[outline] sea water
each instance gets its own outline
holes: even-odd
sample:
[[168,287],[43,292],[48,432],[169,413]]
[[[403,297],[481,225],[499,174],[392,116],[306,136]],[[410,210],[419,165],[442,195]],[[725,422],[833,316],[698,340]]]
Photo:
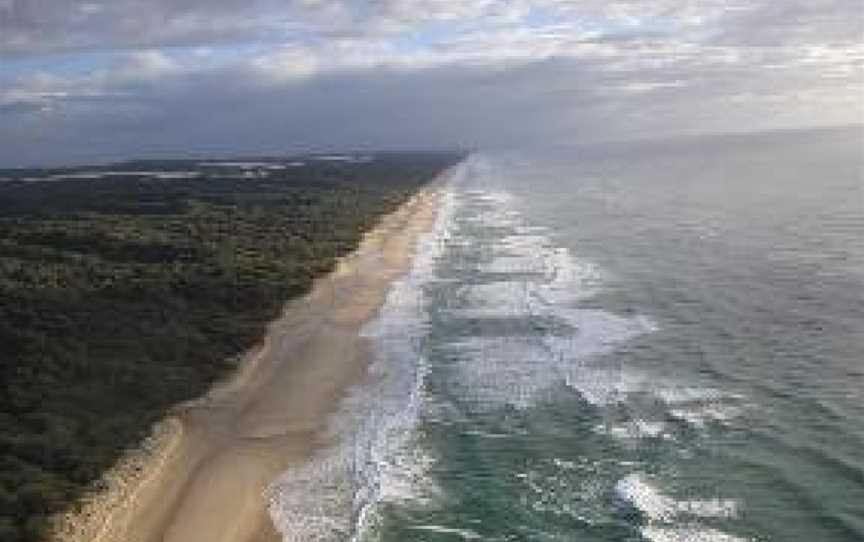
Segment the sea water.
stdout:
[[474,154],[451,174],[434,229],[423,238],[411,270],[394,284],[379,317],[364,329],[377,354],[367,379],[351,390],[331,424],[333,445],[273,483],[271,513],[286,541],[424,542],[481,541],[823,542],[864,541],[864,131],[837,129],[596,145],[562,149]]

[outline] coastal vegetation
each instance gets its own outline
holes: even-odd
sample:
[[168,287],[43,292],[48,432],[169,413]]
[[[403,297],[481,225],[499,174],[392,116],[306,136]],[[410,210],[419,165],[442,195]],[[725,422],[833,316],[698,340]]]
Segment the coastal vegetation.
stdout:
[[[177,404],[200,395],[235,367],[240,354],[254,345],[286,301],[307,292],[314,278],[332,269],[337,258],[353,249],[367,230],[460,156],[452,153],[390,153],[355,161],[264,162],[260,168],[232,171],[179,161],[132,163],[100,169],[96,178],[75,177],[74,171],[64,180],[49,180],[57,171],[0,172],[0,521],[0,540],[14,542],[40,541],[50,516],[71,506],[94,487],[125,450],[141,443],[152,425]],[[128,175],[128,171],[171,171],[192,170],[189,176]]]

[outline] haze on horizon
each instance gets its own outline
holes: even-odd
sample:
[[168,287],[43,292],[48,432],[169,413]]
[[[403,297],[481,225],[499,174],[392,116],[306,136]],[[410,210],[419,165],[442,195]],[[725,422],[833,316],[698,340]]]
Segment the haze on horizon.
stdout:
[[855,124],[864,123],[864,15],[858,0],[509,0],[0,0],[0,167],[56,164],[203,153],[264,153],[326,148],[491,147],[554,144],[663,135]]

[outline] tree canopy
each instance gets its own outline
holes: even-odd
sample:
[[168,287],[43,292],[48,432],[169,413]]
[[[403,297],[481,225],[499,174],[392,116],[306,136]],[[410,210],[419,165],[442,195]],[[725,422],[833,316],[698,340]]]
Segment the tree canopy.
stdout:
[[[0,540],[33,542],[43,536],[47,517],[75,503],[128,448],[137,445],[171,406],[200,395],[235,366],[238,356],[259,340],[286,300],[306,293],[315,277],[332,269],[337,258],[350,251],[383,214],[393,210],[459,156],[452,153],[380,154],[363,161],[311,161],[285,168],[283,161],[266,159],[273,167],[233,174],[185,161],[130,163],[101,169],[100,178],[55,180],[58,171],[0,172],[0,522]],[[132,171],[192,170],[199,177],[169,179],[155,175],[126,176],[117,169]]]

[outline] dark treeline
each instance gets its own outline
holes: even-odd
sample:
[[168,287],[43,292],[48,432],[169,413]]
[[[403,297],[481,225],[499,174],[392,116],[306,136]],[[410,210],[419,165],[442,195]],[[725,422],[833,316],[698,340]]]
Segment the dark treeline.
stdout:
[[[152,424],[178,403],[198,396],[235,366],[238,355],[258,341],[285,301],[307,291],[315,277],[331,269],[337,257],[350,251],[381,215],[394,209],[426,182],[461,157],[452,153],[384,154],[367,163],[310,162],[302,167],[268,171],[267,176],[244,179],[209,177],[183,180],[129,179],[0,182],[0,502],[0,541],[36,541],[43,535],[47,517],[68,506],[90,489],[127,448],[142,442]],[[146,163],[151,170],[159,170],[159,163]]]

